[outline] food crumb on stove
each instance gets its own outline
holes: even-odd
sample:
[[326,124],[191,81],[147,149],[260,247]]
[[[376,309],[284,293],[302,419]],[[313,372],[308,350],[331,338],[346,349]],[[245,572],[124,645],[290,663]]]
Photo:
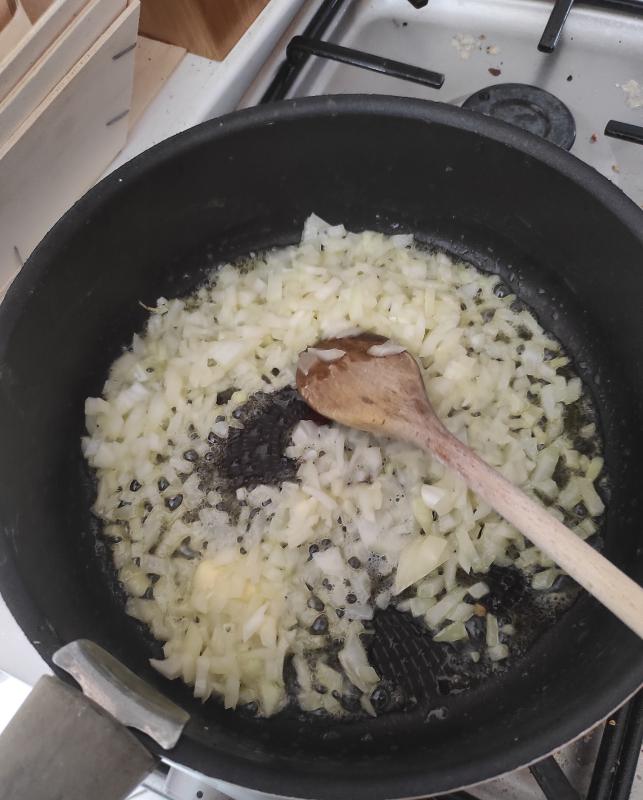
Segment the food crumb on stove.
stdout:
[[570,82],[573,80],[573,75],[571,74],[569,74],[566,79],[569,83]]
[[613,164],[611,168],[614,173],[619,174],[620,172],[620,168],[618,164]]
[[470,58],[471,52],[476,48],[476,42],[473,36],[470,34],[457,33],[451,40],[451,44],[457,51],[461,59],[466,60]]
[[486,34],[481,34],[476,38],[471,34],[459,33],[452,37],[451,42],[452,46],[457,50],[459,55],[463,60],[467,60],[475,50],[484,51],[489,55],[496,55],[500,53],[500,49],[495,45],[485,45],[486,38]]
[[501,75],[501,71],[499,68],[489,67],[488,72],[492,75],[496,77],[500,75]]
[[641,86],[635,79],[631,79],[623,84],[616,84],[617,87],[621,88],[625,95],[625,101],[628,107],[632,109],[635,109],[643,107],[643,95]]
[[590,141],[591,143],[595,143],[598,139],[598,137],[596,133],[592,133],[592,134],[590,137]]

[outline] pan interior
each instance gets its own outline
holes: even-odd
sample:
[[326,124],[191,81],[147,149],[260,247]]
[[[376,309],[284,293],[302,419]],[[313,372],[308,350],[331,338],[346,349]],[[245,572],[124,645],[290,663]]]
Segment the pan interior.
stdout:
[[[99,394],[109,366],[147,316],[139,304],[190,293],[215,265],[296,241],[310,212],[355,231],[412,232],[418,240],[494,273],[531,307],[542,324],[562,342],[590,390],[599,413],[611,490],[604,528],[606,554],[636,578],[642,574],[638,496],[643,429],[643,339],[640,328],[640,298],[643,294],[643,242],[615,211],[613,195],[588,190],[579,179],[558,169],[557,155],[524,152],[522,134],[508,134],[488,120],[478,123],[489,137],[432,104],[353,97],[352,104],[311,102],[299,110],[251,112],[227,128],[216,122],[160,147],[94,190],[58,225],[21,275],[0,315],[0,433],[4,450],[0,465],[0,580],[10,608],[46,658],[62,643],[83,637],[95,640],[189,711],[192,720],[172,757],[198,770],[237,783],[292,796],[385,797],[430,794],[485,778],[548,752],[618,704],[642,679],[641,643],[593,600],[584,595],[508,669],[467,690],[442,692],[430,682],[431,701],[368,720],[337,721],[288,713],[266,721],[193,700],[188,686],[163,680],[146,662],[159,647],[136,621],[125,616],[108,553],[88,509],[93,489],[80,452],[84,398]],[[405,677],[444,669],[416,646],[417,633],[385,617],[380,636]]]
[[[445,736],[456,735],[472,710],[494,709],[519,690],[532,663],[546,656],[569,623],[566,611],[579,595],[576,585],[566,577],[558,580],[553,592],[567,595],[559,606],[538,604],[519,570],[494,567],[484,578],[492,588],[493,611],[501,618],[513,612],[528,618],[531,629],[515,649],[508,663],[491,673],[487,663],[474,664],[452,645],[433,642],[427,630],[409,616],[391,609],[375,614],[369,657],[384,681],[383,713],[374,720],[360,713],[344,720],[298,711],[294,703],[269,723],[254,718],[252,711],[241,708],[235,713],[222,711],[216,699],[199,708],[204,730],[212,714],[235,718],[233,724],[254,737],[273,736],[278,730],[284,737],[296,739],[303,752],[310,746],[319,757],[368,755],[389,756],[409,747],[420,735],[427,748]],[[223,474],[230,478],[232,489],[294,479],[294,468],[289,470],[278,453],[258,461],[255,452],[258,444],[280,442],[282,453],[295,422],[315,416],[293,390],[283,390],[275,395],[255,395],[243,409],[244,430],[234,431],[217,459]],[[99,570],[95,585],[112,609],[109,615],[124,618],[133,646],[146,658],[163,658],[161,648],[146,626],[125,616],[126,596],[113,567],[109,545],[101,536],[102,523],[88,512],[96,495],[93,475],[82,459],[79,465],[84,499],[79,508],[83,518],[80,527],[91,532],[85,539],[87,565]],[[553,301],[542,286],[531,286],[529,275],[523,279],[521,266],[529,261],[519,252],[508,262],[506,253],[490,261],[488,252],[436,237],[430,233],[414,231],[418,242],[426,249],[447,252],[455,260],[463,259],[485,272],[497,274],[501,282],[512,289],[519,283],[520,296],[550,331],[546,321]],[[564,309],[563,344],[573,357],[579,346],[583,353],[591,349],[573,338],[579,327],[573,317],[574,297],[564,298],[557,307]],[[575,360],[575,364],[598,404],[601,420],[611,413],[592,382],[593,365]],[[188,257],[196,267],[190,273],[203,277],[204,256],[197,247]],[[183,704],[195,702],[179,681],[173,682]],[[132,332],[123,331],[122,347],[128,346]],[[199,286],[185,279],[184,294]],[[268,246],[253,245],[248,252],[260,252]],[[248,261],[241,256],[238,263],[244,267]],[[286,666],[287,683],[293,680]],[[381,223],[371,226],[387,231]],[[390,231],[400,231],[393,222]]]

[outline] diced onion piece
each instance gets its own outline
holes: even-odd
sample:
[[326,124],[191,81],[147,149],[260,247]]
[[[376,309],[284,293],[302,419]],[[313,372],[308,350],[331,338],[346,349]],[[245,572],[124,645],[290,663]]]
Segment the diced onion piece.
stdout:
[[490,660],[494,662],[499,661],[508,657],[509,655],[509,649],[507,645],[503,644],[499,644],[488,648],[488,653]]
[[256,610],[243,626],[242,640],[245,642],[259,630],[263,622],[266,611],[269,605],[266,603]]
[[369,347],[366,354],[376,357],[384,357],[401,353],[406,351],[405,347],[390,340],[387,340],[386,342]]
[[154,669],[170,680],[178,678],[182,674],[181,661],[181,656],[177,654],[163,660],[150,659],[149,662]]
[[552,567],[536,573],[533,577],[531,583],[532,587],[536,590],[545,590],[551,588],[556,578],[560,574],[560,570],[554,567]]
[[336,348],[311,348],[306,351],[318,359],[324,362],[333,362],[342,358],[346,353],[346,351]]
[[456,621],[445,627],[437,634],[432,638],[437,642],[452,642],[467,638],[468,636],[465,626],[462,621]]
[[434,606],[425,614],[425,619],[430,628],[435,628],[445,619],[447,615],[464,597],[468,590],[463,587],[459,587],[450,591]]
[[446,491],[440,487],[423,484],[421,491],[421,497],[426,506],[431,509],[435,509],[436,506],[445,495]]
[[308,375],[310,370],[314,364],[318,362],[319,360],[316,355],[308,350],[300,354],[297,365],[298,370],[299,370],[306,376]]
[[489,648],[496,647],[499,643],[499,631],[498,622],[496,616],[492,614],[486,614],[486,643]]
[[448,612],[447,619],[454,621],[465,622],[473,616],[474,612],[474,606],[468,603],[463,602],[458,604]]
[[424,536],[416,537],[406,545],[400,553],[394,585],[394,594],[398,594],[411,585],[422,578],[442,564],[449,558],[450,552],[447,541],[443,538],[428,534]]
[[489,588],[487,584],[483,582],[478,582],[469,587],[468,592],[471,596],[473,598],[477,600],[483,597],[490,592]]
[[352,632],[346,640],[343,648],[339,653],[338,658],[350,681],[363,692],[369,692],[379,681],[379,677],[377,673],[369,663],[365,650],[358,635]]
[[313,559],[315,563],[322,571],[326,575],[337,576],[341,576],[345,574],[347,570],[347,566],[342,557],[340,550],[336,547],[331,547],[326,550],[314,553]]

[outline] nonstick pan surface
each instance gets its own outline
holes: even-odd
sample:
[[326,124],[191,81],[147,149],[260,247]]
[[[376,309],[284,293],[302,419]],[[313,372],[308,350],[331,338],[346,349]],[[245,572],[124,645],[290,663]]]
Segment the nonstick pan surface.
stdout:
[[[499,276],[563,343],[589,387],[599,411],[610,489],[603,533],[606,554],[634,578],[642,578],[640,474],[643,443],[643,213],[605,179],[567,153],[514,128],[453,107],[401,98],[343,96],[291,101],[243,112],[199,126],[148,151],[98,185],[63,218],[37,249],[13,285],[0,312],[0,589],[17,620],[46,660],[63,643],[79,638],[93,639],[188,710],[192,718],[171,758],[206,774],[263,791],[297,797],[372,799],[429,795],[480,781],[535,760],[592,726],[635,691],[643,679],[643,645],[620,623],[584,593],[555,624],[545,624],[536,641],[507,669],[485,681],[470,680],[444,651],[427,650],[423,636],[403,617],[388,614],[378,620],[374,658],[403,687],[402,700],[376,719],[339,721],[288,712],[267,721],[192,699],[188,686],[164,680],[147,663],[159,646],[138,623],[124,615],[122,594],[111,571],[109,554],[89,510],[93,488],[80,454],[84,398],[99,394],[111,362],[144,324],[146,313],[139,304],[188,293],[218,264],[265,248],[295,243],[310,212],[353,230],[410,231],[427,246],[443,249]],[[498,575],[497,594],[502,602],[512,603],[512,582]]]

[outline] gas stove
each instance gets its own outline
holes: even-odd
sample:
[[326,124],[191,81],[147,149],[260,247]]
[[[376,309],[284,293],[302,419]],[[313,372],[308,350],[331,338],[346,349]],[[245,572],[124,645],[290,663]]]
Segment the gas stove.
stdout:
[[344,93],[376,93],[416,97],[463,106],[499,117],[552,140],[597,169],[639,204],[643,204],[643,151],[635,144],[643,139],[643,95],[643,57],[643,2],[606,2],[584,3],[559,0],[555,3],[532,0],[431,0],[420,9],[402,0],[336,0],[332,2],[307,2],[241,102],[242,107],[286,97]]
[[[528,0],[273,0],[222,65],[188,55],[143,117],[112,169],[169,135],[229,111],[281,99],[323,94],[374,93],[422,98],[462,106],[511,122],[551,141],[587,162],[643,207],[643,125],[643,0],[598,0],[591,2]],[[628,800],[643,800],[643,763],[637,768],[643,731],[643,704],[639,696],[597,728],[538,764],[450,796],[450,800]],[[168,761],[163,771],[151,776],[135,797],[153,797],[252,800],[269,796],[210,780]],[[46,668],[18,629],[14,634],[0,600],[0,629],[9,630],[8,647],[0,648],[0,667],[31,681]]]

